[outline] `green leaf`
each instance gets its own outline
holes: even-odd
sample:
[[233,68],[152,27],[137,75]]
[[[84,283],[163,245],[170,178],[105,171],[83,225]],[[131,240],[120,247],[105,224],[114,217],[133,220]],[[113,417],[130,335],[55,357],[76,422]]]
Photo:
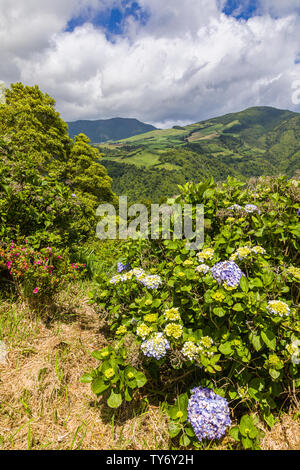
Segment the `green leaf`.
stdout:
[[233,351],[231,347],[231,342],[226,342],[222,344],[220,344],[219,349],[220,352],[225,355],[230,355]]
[[146,384],[147,380],[146,376],[141,372],[139,371],[137,371],[135,375],[135,378],[137,383],[137,387],[140,388],[144,386]]
[[248,389],[249,395],[256,400],[259,401],[259,396],[261,391],[262,392],[264,390],[265,386],[265,380],[261,378],[255,378],[250,381]]
[[244,449],[251,449],[253,446],[253,441],[247,437],[242,437],[242,439],[241,439]]
[[233,427],[229,430],[229,432],[230,436],[235,440],[239,442],[240,440],[240,438],[239,427],[237,426]]
[[261,337],[258,335],[253,334],[255,333],[250,333],[250,334],[249,338],[254,348],[257,352],[263,347],[263,342],[262,344]]
[[242,435],[242,436],[247,437],[251,429],[253,428],[254,424],[252,419],[250,415],[243,415],[240,422],[240,426],[239,428]]
[[213,309],[213,312],[216,316],[221,317],[225,316],[226,312],[220,307],[217,307]]
[[102,354],[102,351],[100,351],[96,350],[98,351],[93,351],[91,355],[95,358],[99,360],[103,360],[104,358]]
[[170,421],[169,424],[168,428],[170,437],[173,438],[177,436],[180,432],[182,428],[181,427],[180,423],[175,421]]
[[94,379],[91,386],[92,391],[97,395],[101,395],[103,392],[109,388],[109,384],[105,383],[103,378],[101,377],[97,377],[99,378]]
[[240,285],[243,292],[247,293],[249,290],[249,285],[248,281],[246,277],[242,275],[240,281]]
[[269,369],[269,373],[271,377],[275,380],[279,378],[280,376],[280,372],[278,370],[274,369]]
[[236,303],[238,304],[236,304],[231,308],[235,311],[242,311],[246,308],[240,303]]
[[93,376],[91,374],[87,373],[85,374],[80,378],[80,382],[83,383],[89,383],[93,381]]
[[276,348],[276,337],[272,331],[268,330],[266,331],[262,331],[261,334],[261,338],[268,348],[274,351]]
[[122,401],[122,395],[119,393],[114,393],[113,389],[111,392],[111,394],[107,401],[108,406],[112,408],[117,408],[121,405]]
[[125,391],[125,392],[124,396],[126,401],[130,402],[132,399],[132,391],[130,389],[126,388]]
[[188,446],[189,445],[191,441],[187,435],[185,434],[183,434],[180,439],[179,442],[180,445],[184,447]]

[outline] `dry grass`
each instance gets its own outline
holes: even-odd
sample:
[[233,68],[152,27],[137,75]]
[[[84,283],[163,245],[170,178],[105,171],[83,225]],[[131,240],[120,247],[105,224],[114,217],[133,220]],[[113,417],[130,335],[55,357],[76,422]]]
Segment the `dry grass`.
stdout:
[[[166,419],[159,407],[151,406],[143,400],[127,403],[115,412],[109,409],[95,398],[88,384],[81,384],[79,380],[82,374],[97,365],[97,361],[91,355],[92,350],[105,346],[106,340],[102,331],[103,322],[99,316],[87,302],[86,296],[87,284],[75,285],[62,295],[59,302],[60,315],[50,322],[44,321],[31,313],[26,306],[18,304],[2,304],[0,311],[0,337],[8,348],[7,361],[0,365],[0,449],[18,450],[27,449],[98,449],[107,450],[112,449],[153,450],[170,448]],[[284,416],[271,432],[267,432],[262,444],[264,449],[300,449],[300,424],[293,418],[295,412]],[[224,448],[224,443],[218,448]]]
[[[0,365],[0,449],[134,449],[167,448],[168,442],[166,427],[162,426],[163,418],[159,409],[147,408],[137,417],[137,410],[141,406],[136,404],[126,411],[126,421],[124,410],[120,409],[115,414],[97,402],[88,384],[81,384],[79,380],[82,374],[97,365],[97,361],[90,356],[92,351],[105,345],[106,341],[101,331],[101,321],[95,311],[86,303],[84,286],[79,293],[77,285],[72,296],[68,295],[73,301],[68,304],[63,299],[61,306],[64,313],[63,320],[56,320],[49,324],[33,317],[26,307],[20,305],[6,306],[0,315],[7,315],[8,320],[2,323],[2,337],[9,350],[6,363]],[[71,311],[71,317],[66,315]]]

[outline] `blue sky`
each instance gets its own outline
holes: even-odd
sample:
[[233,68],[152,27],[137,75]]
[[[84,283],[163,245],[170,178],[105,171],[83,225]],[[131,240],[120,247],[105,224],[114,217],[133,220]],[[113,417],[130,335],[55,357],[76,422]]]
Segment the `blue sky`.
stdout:
[[238,19],[243,19],[247,20],[256,14],[257,8],[258,8],[258,4],[257,0],[242,0],[244,1],[236,0],[227,0],[227,1],[223,9],[224,13],[229,16],[233,16]]
[[98,11],[94,9],[91,9],[83,15],[76,16],[70,19],[65,30],[68,32],[72,32],[77,26],[81,26],[88,21],[96,27],[100,27],[104,29],[107,37],[109,39],[115,35],[120,35],[124,34],[125,21],[130,17],[141,24],[146,24],[149,15],[146,11],[142,9],[138,2],[130,0],[122,0],[121,4],[121,8],[116,6],[112,8],[107,8],[104,10]]

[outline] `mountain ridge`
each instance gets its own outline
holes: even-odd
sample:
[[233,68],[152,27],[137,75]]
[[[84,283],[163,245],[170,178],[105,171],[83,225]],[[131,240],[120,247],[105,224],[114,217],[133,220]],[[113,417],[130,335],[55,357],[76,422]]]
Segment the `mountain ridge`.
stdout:
[[146,124],[134,118],[128,118],[114,117],[116,118],[92,120],[80,120],[69,122],[67,122],[69,130],[69,135],[72,139],[80,133],[86,134],[90,139],[93,144],[100,143],[112,140],[117,140],[126,138],[153,130],[157,128],[149,124]]

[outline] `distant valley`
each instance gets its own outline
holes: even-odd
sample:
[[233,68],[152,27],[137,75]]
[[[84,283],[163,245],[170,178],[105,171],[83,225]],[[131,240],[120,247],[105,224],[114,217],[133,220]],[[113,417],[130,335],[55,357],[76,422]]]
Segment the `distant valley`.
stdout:
[[[203,177],[213,176],[217,180],[225,180],[228,175],[246,179],[253,176],[285,174],[291,177],[300,169],[300,114],[270,107],[253,107],[237,113],[233,113],[182,127],[175,126],[171,129],[163,130],[153,129],[124,138],[112,138],[97,145],[103,155],[101,162],[107,169],[109,174],[113,179],[113,190],[118,194],[127,194],[131,200],[144,199],[158,200],[176,193],[178,184],[183,184],[187,181],[198,181]],[[71,128],[73,133],[85,132],[85,127],[79,125],[79,120],[76,128]],[[110,135],[121,133],[122,122],[119,121],[114,131],[111,130]],[[128,132],[128,123],[124,120]],[[130,131],[134,132],[134,125]]]

